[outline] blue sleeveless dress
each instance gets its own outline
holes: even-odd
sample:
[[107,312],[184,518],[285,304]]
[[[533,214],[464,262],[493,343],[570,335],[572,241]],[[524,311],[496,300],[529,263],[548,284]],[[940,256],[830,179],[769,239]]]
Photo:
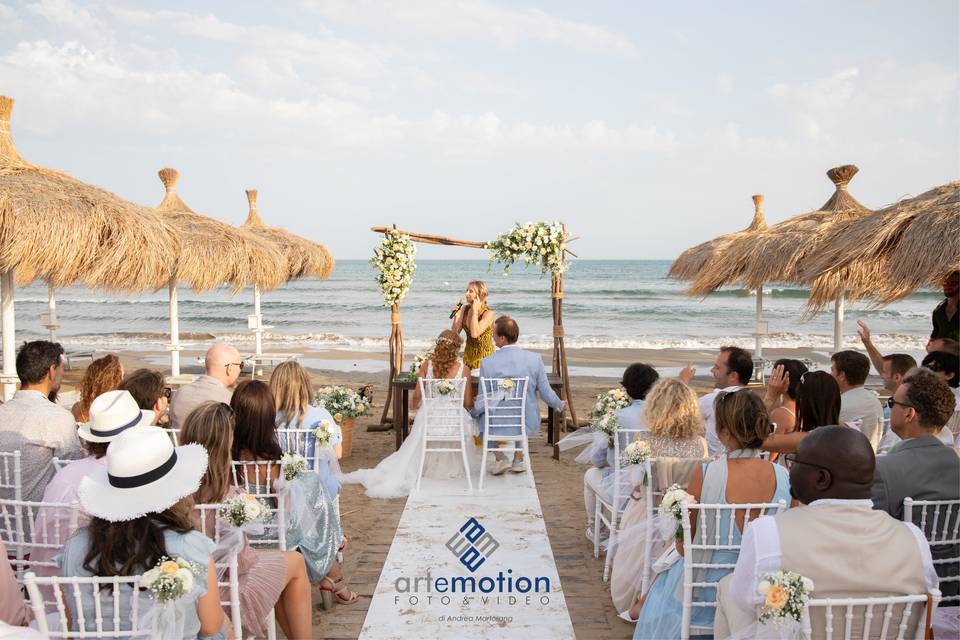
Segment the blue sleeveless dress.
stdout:
[[[656,579],[641,609],[633,637],[634,640],[671,640],[680,638],[682,621],[682,592],[684,565],[681,559]],[[704,504],[725,504],[727,458],[722,458],[704,466],[704,478],[700,502]],[[784,500],[788,508],[791,501],[789,486],[789,476],[785,468],[772,464],[776,479],[776,489],[769,503]],[[692,607],[691,626],[713,626],[715,607]],[[709,562],[735,564],[739,554],[739,550],[719,550],[712,553]],[[694,590],[694,601],[716,601],[715,588],[703,588]],[[732,571],[732,569],[712,569],[706,572],[704,582],[717,582]],[[720,538],[725,540],[731,525],[731,512],[723,512],[719,526]],[[741,540],[741,533],[734,523],[733,537],[738,545]]]

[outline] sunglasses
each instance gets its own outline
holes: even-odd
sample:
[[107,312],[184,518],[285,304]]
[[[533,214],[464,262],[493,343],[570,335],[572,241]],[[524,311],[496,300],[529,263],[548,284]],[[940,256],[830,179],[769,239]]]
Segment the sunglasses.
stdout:
[[889,397],[886,403],[886,406],[891,409],[896,405],[899,405],[908,408],[915,409],[915,406],[897,401],[892,397]]
[[832,474],[832,470],[828,467],[814,463],[802,460],[797,458],[796,454],[784,454],[783,457],[789,467],[791,467],[795,464],[801,464],[818,468],[826,471]]
[[237,366],[240,371],[242,372],[244,368],[244,362],[238,362],[234,363],[228,363],[224,365],[225,369],[229,370],[229,367],[233,366]]

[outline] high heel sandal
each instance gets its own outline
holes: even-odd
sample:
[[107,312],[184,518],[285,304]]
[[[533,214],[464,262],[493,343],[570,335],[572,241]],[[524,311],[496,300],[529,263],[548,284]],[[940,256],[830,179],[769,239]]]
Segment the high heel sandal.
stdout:
[[[326,575],[320,582],[320,587],[323,609],[327,610],[333,607],[334,601],[339,604],[347,605],[355,603],[359,598],[359,594],[350,590],[346,584],[342,576],[335,580]],[[329,588],[326,584],[329,583]]]

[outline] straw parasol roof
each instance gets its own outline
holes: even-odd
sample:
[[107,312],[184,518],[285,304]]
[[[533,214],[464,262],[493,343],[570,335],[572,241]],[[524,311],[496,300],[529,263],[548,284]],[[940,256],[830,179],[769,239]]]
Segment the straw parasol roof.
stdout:
[[668,277],[689,280],[696,278],[726,246],[747,234],[765,230],[767,226],[762,209],[764,196],[760,194],[752,196],[755,210],[751,224],[741,231],[725,234],[685,250],[672,264],[668,272]]
[[286,280],[286,259],[274,245],[245,230],[196,213],[185,204],[175,190],[179,179],[179,172],[172,168],[165,168],[157,172],[165,188],[165,196],[157,208],[177,230],[181,239],[181,254],[176,266],[176,280],[189,284],[196,293],[228,283],[235,294],[248,285],[255,285],[267,290],[277,287]]
[[332,273],[335,263],[334,257],[323,244],[313,242],[280,228],[266,226],[257,210],[257,190],[246,190],[248,202],[248,216],[242,228],[247,230],[275,244],[287,258],[287,279],[291,280],[306,277],[325,279]]
[[19,285],[41,278],[58,287],[81,281],[89,286],[120,290],[149,290],[164,286],[171,276],[180,247],[177,232],[155,212],[127,201],[109,192],[82,182],[64,173],[36,166],[23,159],[14,145],[10,131],[10,118],[14,102],[10,97],[0,96],[0,271],[14,270]]
[[827,175],[835,186],[835,192],[820,209],[796,215],[761,232],[747,235],[728,243],[709,271],[701,272],[689,290],[692,295],[706,295],[722,286],[737,283],[754,290],[768,282],[803,282],[798,270],[810,256],[815,255],[819,244],[832,233],[832,226],[847,219],[859,218],[871,212],[848,193],[847,184],[859,170],[854,165],[845,165],[829,169]]
[[800,272],[811,281],[811,295],[807,305],[811,311],[819,310],[837,296],[839,280],[849,291],[851,298],[870,297],[882,304],[898,299],[921,287],[938,286],[947,274],[960,268],[960,181],[954,181],[934,188],[914,198],[903,200],[862,218],[844,222],[818,249],[817,253]]

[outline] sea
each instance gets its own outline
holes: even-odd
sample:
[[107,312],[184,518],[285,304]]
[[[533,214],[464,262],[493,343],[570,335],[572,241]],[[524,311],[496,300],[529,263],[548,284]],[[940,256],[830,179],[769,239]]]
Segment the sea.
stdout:
[[[564,282],[563,314],[567,348],[712,349],[721,343],[754,347],[755,297],[749,290],[723,289],[703,299],[685,295],[685,282],[667,278],[669,260],[578,260],[572,260]],[[374,280],[375,270],[366,260],[339,260],[329,280],[298,280],[262,295],[262,315],[269,330],[264,334],[265,348],[282,347],[315,350],[384,351],[390,330],[390,315]],[[517,264],[505,275],[501,265],[474,260],[419,260],[413,285],[400,307],[407,351],[426,349],[441,330],[450,326],[449,312],[461,297],[468,281],[480,278],[490,289],[489,305],[497,314],[508,314],[518,321],[526,347],[549,348],[552,343],[550,277]],[[169,342],[168,295],[166,289],[138,295],[122,295],[76,287],[56,290],[57,338],[69,348],[94,348],[98,350],[161,349]],[[930,314],[943,295],[921,290],[903,300],[879,308],[861,300],[846,306],[845,344],[857,348],[856,319],[868,322],[880,349],[922,352],[931,329]],[[252,289],[233,295],[225,289],[196,294],[184,286],[179,293],[181,343],[200,347],[215,338],[245,346],[254,343],[247,319],[252,312]],[[771,285],[764,289],[764,314],[769,333],[764,339],[765,347],[832,349],[833,307],[809,320],[802,319],[808,291],[800,287]],[[47,285],[37,282],[16,291],[16,321],[19,341],[48,336],[40,318],[47,310]]]

